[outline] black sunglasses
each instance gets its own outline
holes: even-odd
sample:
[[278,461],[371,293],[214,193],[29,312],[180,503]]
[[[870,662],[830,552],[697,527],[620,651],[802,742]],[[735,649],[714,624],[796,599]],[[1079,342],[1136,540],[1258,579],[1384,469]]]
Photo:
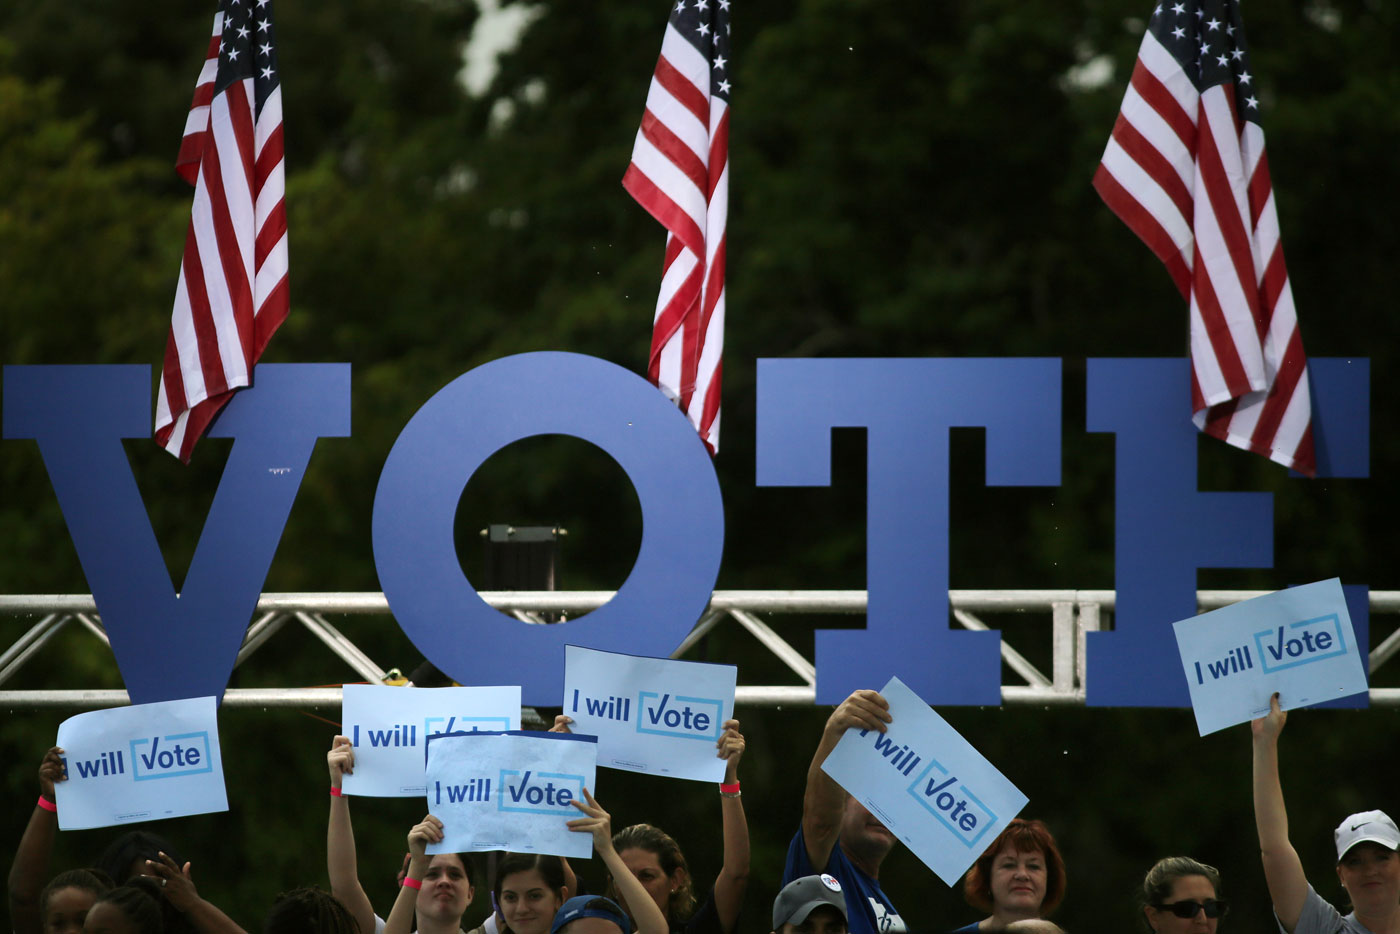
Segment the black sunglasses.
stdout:
[[1204,910],[1206,917],[1212,919],[1224,916],[1228,910],[1228,902],[1223,899],[1210,899],[1200,902],[1188,899],[1170,903],[1159,903],[1154,906],[1158,909],[1170,912],[1179,918],[1186,919],[1194,918],[1198,912]]

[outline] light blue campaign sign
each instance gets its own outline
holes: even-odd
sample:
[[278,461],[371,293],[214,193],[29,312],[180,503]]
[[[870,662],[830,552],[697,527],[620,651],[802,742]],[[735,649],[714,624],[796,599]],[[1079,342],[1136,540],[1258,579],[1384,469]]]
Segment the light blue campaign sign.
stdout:
[[588,859],[592,851],[592,835],[568,830],[566,822],[584,816],[571,802],[583,799],[583,788],[593,791],[598,749],[593,736],[526,731],[435,734],[427,738],[427,809],[443,822],[444,840],[428,846],[428,853],[506,850]]
[[1270,696],[1277,691],[1284,710],[1309,706],[1368,691],[1364,651],[1355,638],[1340,581],[1335,578],[1270,594],[1174,623],[1173,627],[1201,736],[1267,714]]
[[56,744],[63,748],[68,779],[54,785],[60,826],[64,830],[93,828],[228,810],[217,729],[215,697],[201,697],[83,713],[66,720],[59,727]]
[[725,777],[725,762],[715,754],[723,723],[733,716],[737,666],[677,661],[607,652],[566,645],[563,713],[574,719],[573,731],[598,737],[598,764],[609,768],[717,783]]
[[342,790],[347,795],[394,797],[422,797],[426,792],[425,763],[428,737],[438,733],[518,730],[520,726],[521,691],[519,686],[422,688],[378,685],[344,685],[342,705],[342,729],[355,748],[355,771],[343,777]]
[[950,886],[957,880],[1029,800],[949,724],[896,677],[880,691],[888,703],[892,721],[886,733],[849,729],[822,765],[822,769],[877,816],[889,830]]

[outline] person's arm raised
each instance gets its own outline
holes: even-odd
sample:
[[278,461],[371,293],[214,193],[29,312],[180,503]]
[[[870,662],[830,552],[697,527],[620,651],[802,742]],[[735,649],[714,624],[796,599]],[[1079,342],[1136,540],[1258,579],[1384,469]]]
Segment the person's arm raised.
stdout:
[[383,934],[408,934],[413,928],[417,897],[431,860],[426,853],[426,846],[429,842],[436,843],[443,839],[443,826],[439,818],[428,815],[410,830],[407,839],[410,857],[405,878],[385,925]]
[[349,799],[339,796],[343,776],[354,772],[354,748],[349,738],[337,735],[327,755],[331,791],[327,836],[327,868],[332,893],[346,908],[354,918],[361,932],[372,934],[375,928],[375,914],[371,903],[358,878],[357,854],[349,808]]
[[188,861],[182,867],[178,866],[171,857],[162,852],[158,854],[158,859],[145,861],[148,871],[161,880],[161,894],[174,907],[188,918],[195,931],[205,934],[248,934],[219,908],[198,894],[190,873],[191,865]]
[[[714,884],[715,909],[722,929],[727,934],[732,934],[736,927],[748,881],[750,868],[750,851],[748,826],[740,792],[736,790],[732,792],[721,792],[723,843],[723,864]],[[738,785],[738,765],[745,749],[745,742],[738,720],[728,720],[723,725],[724,731],[717,743],[718,756],[726,760],[725,785]]]
[[857,690],[838,706],[828,719],[808,771],[803,807],[802,828],[809,860],[817,873],[825,871],[831,853],[839,838],[846,794],[844,790],[822,770],[821,765],[849,728],[869,729],[884,733],[891,718],[888,712],[888,703],[878,692],[871,690]]
[[14,934],[41,934],[44,927],[39,899],[48,876],[52,848],[57,829],[57,815],[53,805],[55,798],[54,783],[66,779],[61,748],[53,747],[46,752],[39,767],[40,800],[35,804],[27,825],[18,845],[8,879],[8,901]]
[[613,847],[610,817],[586,788],[582,790],[586,801],[573,800],[572,804],[586,816],[567,822],[570,831],[590,833],[593,837],[594,848],[611,875],[615,886],[631,913],[637,934],[668,934],[668,923],[661,911],[642,885],[627,867]]
[[1252,721],[1253,755],[1253,801],[1263,867],[1274,909],[1280,923],[1289,934],[1295,930],[1306,900],[1308,884],[1300,859],[1288,837],[1288,821],[1279,773],[1277,744],[1288,715],[1279,706],[1279,696],[1276,692],[1270,699],[1270,711],[1266,716]]

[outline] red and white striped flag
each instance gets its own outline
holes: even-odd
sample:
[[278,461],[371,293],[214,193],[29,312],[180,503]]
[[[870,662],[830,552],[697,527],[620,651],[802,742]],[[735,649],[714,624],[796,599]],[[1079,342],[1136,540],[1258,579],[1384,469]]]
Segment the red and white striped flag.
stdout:
[[180,175],[196,187],[178,283],[157,403],[155,438],[162,446],[188,463],[194,444],[236,389],[250,385],[252,369],[289,309],[281,96],[270,0],[221,0],[203,68],[198,79],[176,167]]
[[1199,430],[1312,476],[1315,466],[1306,360],[1283,256],[1277,214],[1241,16],[1235,0],[1185,0],[1158,4],[1142,42],[1130,84],[1093,185],[1105,202],[1160,258],[1190,305],[1193,416]]
[[728,197],[729,67],[729,0],[678,0],[672,8],[631,159],[623,179],[624,187],[667,231],[662,279],[654,319],[647,377],[684,410],[712,455],[718,450],[722,348],[725,306],[724,283]]

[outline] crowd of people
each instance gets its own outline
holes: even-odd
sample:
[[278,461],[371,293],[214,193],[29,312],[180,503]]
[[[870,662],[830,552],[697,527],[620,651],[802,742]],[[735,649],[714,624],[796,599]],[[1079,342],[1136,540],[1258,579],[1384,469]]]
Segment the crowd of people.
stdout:
[[[708,888],[697,889],[680,846],[669,834],[648,823],[613,831],[610,814],[587,789],[568,828],[588,836],[609,877],[606,892],[585,894],[566,858],[532,853],[507,853],[492,861],[493,880],[481,879],[480,854],[426,852],[445,838],[442,820],[429,813],[408,831],[397,899],[381,917],[361,885],[348,797],[340,795],[341,779],[354,771],[354,748],[346,737],[336,736],[327,755],[331,792],[327,837],[328,890],[308,885],[279,895],[262,922],[266,933],[317,932],[332,934],[458,934],[480,883],[489,884],[491,912],[473,934],[728,934],[769,926],[769,919],[742,921],[741,908],[749,881],[749,842],[738,772],[745,745],[738,720],[726,721],[715,753],[726,761],[725,781],[720,785],[723,867]],[[774,934],[895,934],[906,931],[1064,933],[1050,918],[1066,896],[1069,875],[1054,836],[1041,820],[1014,818],[976,860],[963,879],[964,900],[981,918],[959,927],[898,909],[879,883],[880,867],[895,844],[895,835],[823,771],[822,764],[848,730],[886,731],[892,719],[885,699],[873,690],[853,692],[829,717],[808,770],[801,814],[774,897],[770,931]],[[39,768],[40,794],[8,875],[13,934],[243,934],[243,928],[196,891],[189,864],[172,844],[144,830],[123,834],[88,866],[48,876],[57,823],[53,783],[66,780],[61,749],[47,751]],[[1254,808],[1264,872],[1278,929],[1287,934],[1400,934],[1400,828],[1379,809],[1350,815],[1335,829],[1336,873],[1352,905],[1345,916],[1312,888],[1290,839],[1276,751],[1287,718],[1275,694],[1267,715],[1252,722]],[[1140,894],[1140,924],[1149,934],[1214,934],[1228,910],[1218,869],[1188,856],[1162,858],[1146,872]],[[1104,919],[1103,929],[1120,929],[1128,919]],[[560,715],[552,729],[568,732],[572,721]]]

